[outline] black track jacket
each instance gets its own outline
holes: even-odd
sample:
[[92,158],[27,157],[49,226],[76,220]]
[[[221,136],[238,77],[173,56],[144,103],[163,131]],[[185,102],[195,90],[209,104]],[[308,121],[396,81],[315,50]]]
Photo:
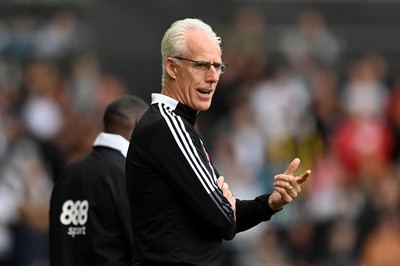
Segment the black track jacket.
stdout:
[[142,117],[132,135],[127,157],[126,170],[128,198],[130,202],[132,227],[134,242],[134,265],[154,266],[159,265],[180,265],[217,266],[221,265],[222,245],[222,239],[231,240],[237,232],[246,230],[263,221],[269,220],[274,213],[269,207],[267,201],[269,195],[264,195],[252,200],[243,201],[237,200],[237,223],[234,222],[233,212],[228,202],[217,185],[218,172],[213,166],[205,144],[194,127],[195,122],[198,112],[165,95],[153,94],[151,106]]
[[100,133],[96,140],[92,151],[88,155],[69,166],[57,180],[53,189],[50,205],[50,260],[51,266],[132,266],[132,235],[130,225],[129,209],[126,191],[125,170],[125,158],[129,144],[129,142],[121,136],[112,134]]

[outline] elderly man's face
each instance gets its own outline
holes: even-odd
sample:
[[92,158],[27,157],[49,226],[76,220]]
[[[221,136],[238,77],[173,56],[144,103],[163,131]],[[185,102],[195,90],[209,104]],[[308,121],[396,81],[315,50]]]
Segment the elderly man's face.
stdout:
[[[220,72],[218,68],[218,63],[221,63],[221,51],[218,43],[204,32],[192,30],[192,31],[187,32],[187,50],[181,59],[174,59],[180,61],[179,65],[176,66],[174,83],[170,92],[172,93],[172,97],[195,110],[200,111],[207,110],[210,106],[217,84],[219,80]],[[207,63],[216,64],[215,66]],[[202,61],[200,62],[192,62],[194,61]]]

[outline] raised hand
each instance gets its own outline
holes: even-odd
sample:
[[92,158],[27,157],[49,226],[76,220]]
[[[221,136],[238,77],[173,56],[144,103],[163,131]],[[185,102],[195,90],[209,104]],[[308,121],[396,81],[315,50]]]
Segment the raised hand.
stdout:
[[269,205],[272,210],[279,210],[285,205],[293,201],[298,196],[301,191],[301,184],[305,182],[311,174],[311,170],[307,170],[302,174],[294,177],[294,173],[297,169],[300,163],[300,159],[296,158],[289,164],[287,170],[283,174],[279,174],[274,177],[274,190],[269,198]]

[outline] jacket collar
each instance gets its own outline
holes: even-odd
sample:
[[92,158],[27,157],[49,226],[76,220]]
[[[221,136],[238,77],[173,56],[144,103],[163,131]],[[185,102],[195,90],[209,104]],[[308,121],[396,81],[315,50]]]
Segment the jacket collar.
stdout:
[[129,141],[120,135],[101,132],[96,138],[93,144],[93,147],[100,146],[111,148],[117,150],[118,150],[126,159],[129,146]]
[[197,116],[200,112],[189,107],[168,96],[162,94],[154,93],[152,95],[152,104],[155,104],[160,103],[165,105],[168,106],[171,110],[173,112],[189,121],[194,126]]

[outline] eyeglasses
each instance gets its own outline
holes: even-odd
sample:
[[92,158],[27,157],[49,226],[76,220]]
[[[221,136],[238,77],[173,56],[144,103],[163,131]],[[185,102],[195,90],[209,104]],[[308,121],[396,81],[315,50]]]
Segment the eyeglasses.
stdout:
[[180,60],[190,61],[188,62],[192,62],[195,64],[193,64],[195,68],[204,71],[208,71],[211,67],[212,66],[220,73],[218,74],[223,74],[225,71],[228,65],[223,63],[215,62],[213,63],[205,61],[198,61],[185,58],[177,56],[173,57]]

